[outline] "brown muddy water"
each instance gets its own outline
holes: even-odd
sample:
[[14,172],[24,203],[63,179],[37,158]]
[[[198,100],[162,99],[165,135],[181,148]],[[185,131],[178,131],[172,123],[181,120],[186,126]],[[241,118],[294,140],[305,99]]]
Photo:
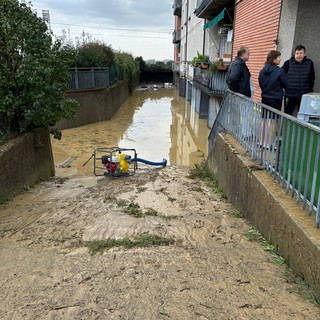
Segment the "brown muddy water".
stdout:
[[92,158],[84,167],[83,165],[91,156],[95,149],[118,147],[136,150],[138,157],[153,162],[159,162],[166,158],[167,164],[188,167],[200,162],[207,154],[208,144],[207,139],[209,132],[206,119],[199,119],[198,114],[185,99],[180,97],[175,89],[158,89],[154,90],[137,90],[120,108],[111,120],[99,122],[75,128],[62,130],[62,140],[52,140],[55,165],[60,164],[71,158],[73,168],[77,170],[78,175],[92,175],[94,163]]

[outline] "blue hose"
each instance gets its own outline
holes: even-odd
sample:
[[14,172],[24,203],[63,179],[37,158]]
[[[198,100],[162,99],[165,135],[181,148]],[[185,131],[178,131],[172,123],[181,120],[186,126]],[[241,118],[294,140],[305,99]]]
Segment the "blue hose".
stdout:
[[130,162],[140,162],[150,165],[159,166],[163,166],[164,168],[167,164],[167,160],[165,159],[164,158],[162,162],[152,162],[144,159],[138,158],[133,158],[128,161]]

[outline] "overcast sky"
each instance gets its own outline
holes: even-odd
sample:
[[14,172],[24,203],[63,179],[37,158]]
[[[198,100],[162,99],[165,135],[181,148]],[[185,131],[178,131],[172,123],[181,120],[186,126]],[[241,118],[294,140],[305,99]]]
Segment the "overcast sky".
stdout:
[[49,10],[50,15],[51,29],[56,36],[62,36],[62,30],[66,30],[68,36],[72,39],[80,37],[82,32],[89,33],[92,39],[96,39],[102,41],[116,50],[120,50],[131,53],[135,56],[142,56],[144,60],[152,59],[161,60],[173,58],[173,52],[172,35],[174,23],[174,19],[172,6],[173,0],[31,0],[33,7],[37,12],[39,16],[42,16],[42,10]]

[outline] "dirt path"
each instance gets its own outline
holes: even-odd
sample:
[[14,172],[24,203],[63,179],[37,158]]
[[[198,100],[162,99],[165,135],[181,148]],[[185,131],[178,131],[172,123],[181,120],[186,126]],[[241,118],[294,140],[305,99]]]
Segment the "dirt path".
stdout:
[[[18,196],[12,201],[0,207],[0,262],[0,320],[25,319],[149,319],[213,319],[230,320],[265,319],[286,320],[319,319],[319,308],[306,301],[298,292],[298,288],[285,273],[286,269],[274,263],[271,256],[263,250],[259,244],[248,240],[244,233],[250,228],[242,219],[232,218],[230,214],[232,207],[226,202],[217,198],[202,182],[189,179],[187,169],[170,167],[160,169],[150,168],[139,169],[134,176],[118,179],[99,177],[68,177],[72,168],[59,170],[56,178],[42,183]],[[95,240],[112,238],[119,239],[141,237],[150,234],[176,241],[169,245],[126,249],[114,247],[94,255],[90,254],[87,245]],[[135,208],[154,215],[139,218],[124,212]]]

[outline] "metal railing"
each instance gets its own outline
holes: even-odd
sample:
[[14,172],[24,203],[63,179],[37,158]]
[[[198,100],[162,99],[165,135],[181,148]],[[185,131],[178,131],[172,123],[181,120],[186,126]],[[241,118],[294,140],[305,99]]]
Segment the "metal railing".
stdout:
[[179,16],[181,16],[182,0],[174,0],[174,2],[172,6],[173,10],[173,14]]
[[226,78],[226,72],[224,71],[219,71],[217,70],[213,75],[208,69],[194,68],[193,69],[193,81],[194,81],[206,87],[210,93],[217,95],[224,95],[227,89]]
[[174,62],[173,61],[171,70],[174,72],[180,72],[180,62],[176,63],[178,62]]
[[197,0],[196,11],[196,13],[200,12],[210,4],[213,0]]
[[180,42],[181,40],[181,30],[177,30],[173,31],[173,38],[172,42],[175,44]]
[[230,133],[247,151],[253,160],[255,160],[267,170],[272,178],[276,180],[286,191],[292,198],[296,198],[297,203],[302,203],[302,209],[308,208],[309,215],[316,212],[316,227],[319,228],[320,222],[320,127],[308,123],[283,113],[261,103],[256,102],[251,99],[239,94],[234,93],[228,90],[225,95],[219,112],[216,119],[209,136],[209,153],[213,146],[218,133],[224,131]]
[[69,70],[71,79],[70,80],[70,90],[88,89],[97,88],[106,88],[110,87],[110,81],[109,68],[73,68]]

